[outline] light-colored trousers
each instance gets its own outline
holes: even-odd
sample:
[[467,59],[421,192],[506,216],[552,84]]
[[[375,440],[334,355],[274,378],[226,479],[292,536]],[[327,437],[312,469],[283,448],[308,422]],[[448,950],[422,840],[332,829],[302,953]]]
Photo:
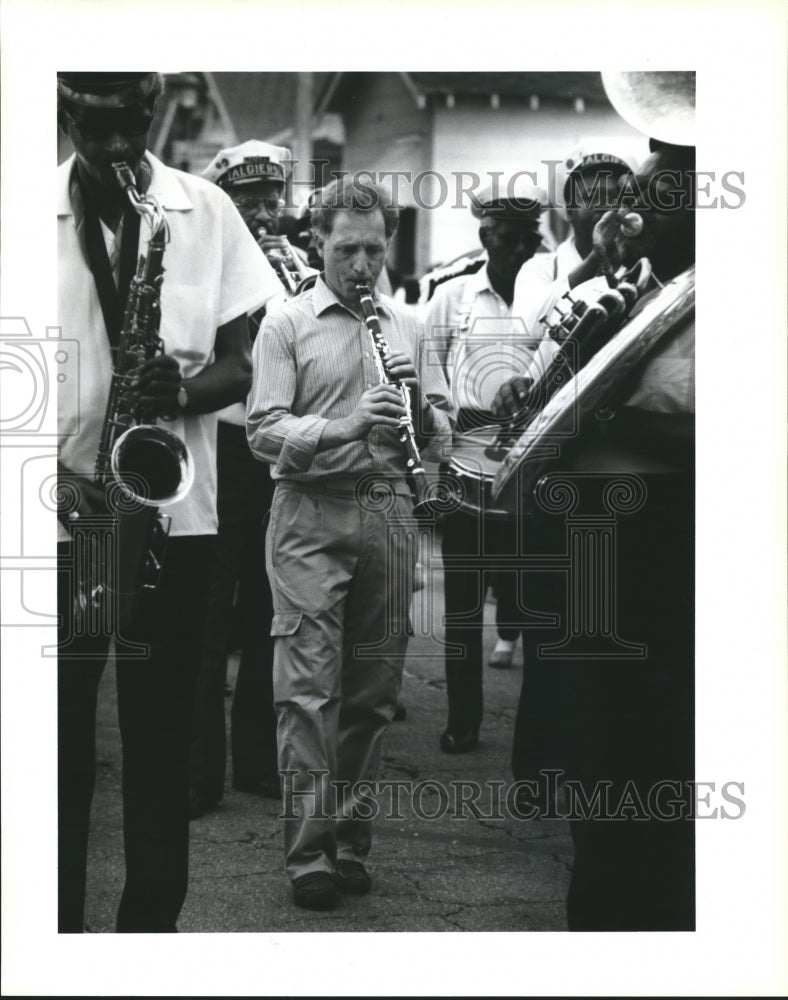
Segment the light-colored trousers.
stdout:
[[[277,733],[279,768],[285,775],[284,811],[286,866],[291,879],[315,871],[332,872],[337,859],[365,858],[371,846],[371,821],[353,813],[356,800],[351,791],[357,782],[376,779],[383,735],[392,720],[399,691],[409,630],[409,610],[418,537],[405,481],[395,482],[396,494],[383,501],[358,492],[352,480],[306,484],[280,481],[275,489],[267,542],[267,566],[274,602],[274,696],[278,722]],[[336,783],[346,783],[349,790],[337,798]]]

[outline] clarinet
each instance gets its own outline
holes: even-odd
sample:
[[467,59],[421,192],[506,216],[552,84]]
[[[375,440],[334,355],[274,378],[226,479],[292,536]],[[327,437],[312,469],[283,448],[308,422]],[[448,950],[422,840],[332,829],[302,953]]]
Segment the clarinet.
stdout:
[[360,297],[360,304],[365,324],[371,336],[373,347],[373,355],[381,383],[392,385],[399,393],[406,414],[400,418],[399,439],[405,449],[407,474],[414,501],[414,513],[417,517],[432,514],[431,501],[428,497],[428,479],[422,464],[418,447],[416,441],[409,388],[390,374],[385,359],[391,351],[383,335],[380,322],[369,287],[359,283],[355,288]]

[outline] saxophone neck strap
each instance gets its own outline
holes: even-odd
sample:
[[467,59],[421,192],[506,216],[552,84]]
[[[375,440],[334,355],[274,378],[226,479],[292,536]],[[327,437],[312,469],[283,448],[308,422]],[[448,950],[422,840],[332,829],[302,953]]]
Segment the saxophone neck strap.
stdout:
[[84,221],[85,243],[88,263],[95,282],[108,339],[113,349],[117,348],[121,332],[125,307],[131,282],[136,270],[140,223],[140,217],[130,204],[126,207],[123,217],[118,283],[116,287],[97,211],[86,197],[84,203]]

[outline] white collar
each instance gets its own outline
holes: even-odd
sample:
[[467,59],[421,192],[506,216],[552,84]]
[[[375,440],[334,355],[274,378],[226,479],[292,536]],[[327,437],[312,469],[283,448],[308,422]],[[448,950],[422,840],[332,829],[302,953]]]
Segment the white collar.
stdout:
[[463,298],[466,301],[483,293],[488,293],[492,295],[497,299],[504,301],[497,291],[493,287],[490,281],[487,268],[487,262],[484,266],[469,276],[465,286]]
[[[151,167],[151,181],[149,187],[149,193],[156,197],[166,211],[188,211],[194,208],[193,204],[179,178],[179,173],[167,167],[150,152],[146,152],[145,157]],[[76,162],[76,155],[72,154],[58,169],[57,212],[58,216],[72,216],[73,210],[69,195],[69,181]]]

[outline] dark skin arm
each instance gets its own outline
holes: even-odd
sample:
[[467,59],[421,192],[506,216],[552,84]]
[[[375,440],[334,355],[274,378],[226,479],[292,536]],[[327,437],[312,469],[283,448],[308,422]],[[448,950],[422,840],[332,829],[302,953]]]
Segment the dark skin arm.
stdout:
[[[180,413],[197,414],[214,412],[232,403],[245,400],[251,387],[252,372],[251,351],[247,316],[244,314],[219,327],[216,334],[213,363],[192,378],[183,381],[176,358],[169,355],[161,355],[144,363],[141,368],[137,385],[140,403],[151,416],[174,416]],[[176,397],[182,384],[186,390],[189,401],[185,407],[180,407]]]
[[595,247],[584,260],[574,269],[569,274],[567,278],[569,288],[572,289],[597,275],[602,268],[604,262],[598,250]]
[[585,258],[567,277],[570,290],[601,273],[613,273],[620,263],[616,242],[616,238],[619,233],[621,220],[632,210],[628,206],[606,213],[595,226],[593,233],[593,245],[591,251]]

